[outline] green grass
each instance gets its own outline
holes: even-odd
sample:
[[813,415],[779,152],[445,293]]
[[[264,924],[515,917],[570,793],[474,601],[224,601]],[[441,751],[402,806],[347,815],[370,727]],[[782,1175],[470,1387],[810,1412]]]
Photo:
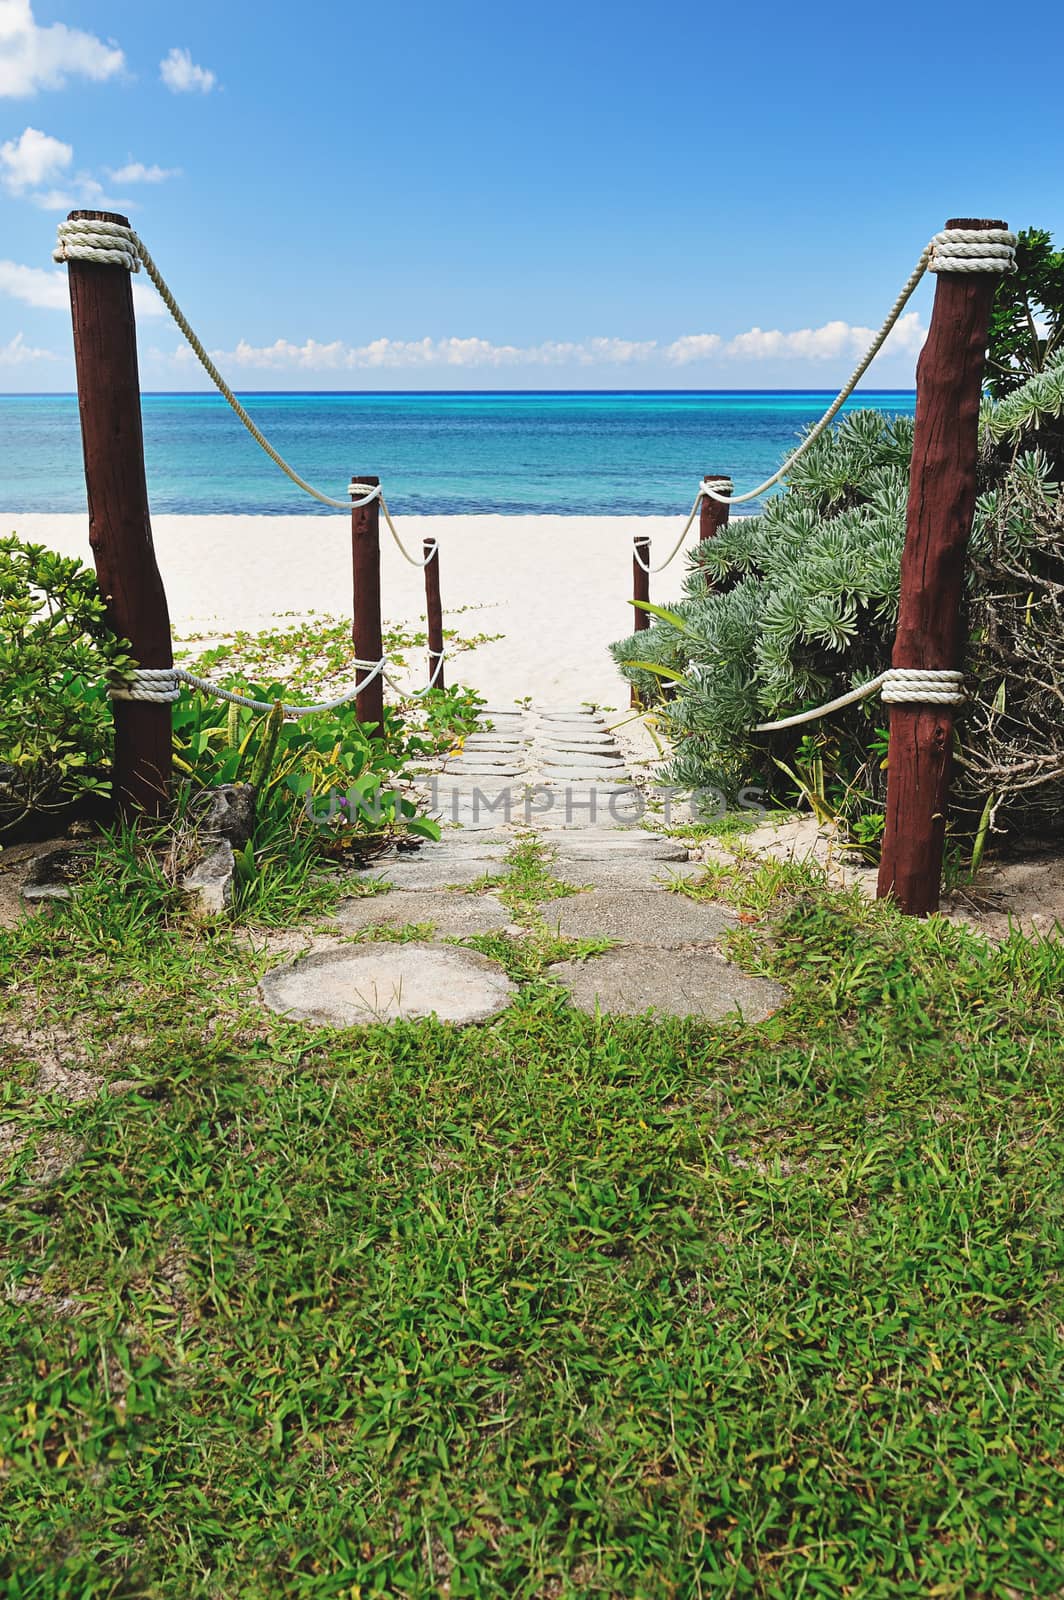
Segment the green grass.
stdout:
[[[0,935],[4,1145],[0,1578],[14,1597],[486,1597],[999,1597],[1060,1594],[1064,1588],[1061,1119],[1064,946],[1015,936],[996,949],[937,919],[922,926],[826,890],[809,870],[777,865],[712,870],[705,890],[742,909],[735,957],[789,986],[791,1002],[762,1027],[583,1017],[550,981],[541,906],[555,891],[546,854],[526,840],[501,891],[526,935],[496,943],[522,984],[517,1004],[493,1024],[463,1031],[431,1023],[331,1032],[283,1021],[257,1007],[253,984],[278,954],[246,929],[195,933],[179,919],[164,875],[92,872],[76,905]],[[72,1105],[56,1074],[76,1068],[100,1093]]]

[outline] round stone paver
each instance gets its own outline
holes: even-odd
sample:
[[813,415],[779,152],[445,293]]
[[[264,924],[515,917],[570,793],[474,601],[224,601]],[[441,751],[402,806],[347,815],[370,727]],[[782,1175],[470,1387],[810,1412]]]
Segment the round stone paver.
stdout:
[[[431,924],[437,935],[463,937],[500,930],[511,925],[513,916],[495,895],[487,893],[481,895],[425,890],[408,890],[400,888],[391,893],[349,899],[342,903],[332,920],[337,928],[345,932],[355,932],[376,927],[394,929],[417,924]],[[478,863],[482,876],[489,864]]]
[[569,990],[572,1005],[587,1013],[638,1016],[650,1010],[661,1015],[719,1020],[739,1012],[746,1022],[762,1022],[786,1000],[786,991],[772,981],[746,975],[714,952],[706,949],[669,951],[655,958],[644,947],[618,948],[584,961],[561,963],[548,969],[550,976]]
[[[545,913],[548,924],[566,938],[611,938],[628,945],[649,946],[661,950],[674,950],[681,946],[712,943],[724,932],[736,926],[734,916],[718,906],[647,887],[640,889],[596,890],[553,902]],[[647,961],[645,948],[642,959]]]
[[345,945],[311,954],[271,970],[262,980],[259,991],[268,1008],[293,1019],[323,1026],[349,1027],[436,1015],[440,1020],[461,1025],[487,1020],[508,1006],[518,991],[499,965],[478,953],[453,946],[419,943],[400,944],[381,942],[362,945]]

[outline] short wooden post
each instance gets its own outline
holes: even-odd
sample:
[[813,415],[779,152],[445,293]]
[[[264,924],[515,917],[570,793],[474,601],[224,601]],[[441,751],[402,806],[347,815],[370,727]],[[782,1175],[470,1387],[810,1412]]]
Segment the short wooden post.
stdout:
[[[70,259],[68,265],[75,362],[89,514],[89,540],[111,629],[130,643],[135,660],[142,668],[163,669],[174,666],[166,595],[155,557],[145,476],[136,333],[130,273],[120,266]],[[167,803],[172,769],[172,706],[133,699],[113,701],[115,732],[114,799],[123,814],[159,815]],[[117,214],[79,209],[68,220],[108,221],[128,226],[128,218]]]
[[[699,531],[700,543],[714,539],[728,523],[730,508],[728,504],[719,501],[707,495],[702,495],[699,519]],[[733,486],[731,478],[727,475],[707,472],[704,476],[704,480],[718,487],[721,493],[731,494]],[[715,582],[707,573],[705,581],[707,589],[712,590],[716,587]]]
[[[990,273],[938,273],[930,331],[918,364],[916,414],[905,544],[902,558],[900,610],[892,662],[895,668],[958,670],[963,666],[962,607],[965,557],[977,492],[978,423],[990,317],[998,276]],[[938,909],[952,757],[953,711],[950,706],[891,705],[886,821],[878,885],[879,897],[893,896],[902,912],[922,917]],[[979,230],[1004,228],[1000,221],[953,219],[946,227]]]
[[438,542],[434,535],[424,539],[423,550],[425,581],[429,683],[435,688],[444,689],[444,642],[440,580],[440,566]]
[[[646,535],[635,535],[633,542],[633,598],[635,602],[649,602],[650,596],[649,570],[651,562],[651,541]],[[637,632],[647,630],[651,624],[651,616],[636,603],[634,630]],[[633,684],[631,691],[630,701],[633,708],[639,704],[638,692]]]
[[[379,500],[373,499],[365,505],[352,505],[353,618],[352,637],[356,655],[360,660],[376,663],[383,655],[380,566]],[[383,729],[383,676],[379,672],[356,699],[357,716],[363,724]],[[379,477],[363,473],[353,475],[353,484],[378,487]]]

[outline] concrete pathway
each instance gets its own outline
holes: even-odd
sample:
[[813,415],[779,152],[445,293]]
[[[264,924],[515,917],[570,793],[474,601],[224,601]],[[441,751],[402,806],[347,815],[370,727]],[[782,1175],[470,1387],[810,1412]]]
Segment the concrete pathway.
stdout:
[[345,901],[334,921],[339,934],[418,928],[426,937],[404,942],[341,943],[335,938],[269,974],[261,990],[271,1009],[332,1026],[433,1015],[458,1023],[482,1021],[511,1005],[517,991],[496,961],[442,940],[490,934],[521,939],[528,931],[514,924],[493,880],[506,873],[505,857],[517,838],[532,832],[552,851],[551,874],[581,892],[541,904],[545,928],[563,938],[613,941],[605,953],[548,967],[545,974],[568,989],[574,1006],[589,1013],[763,1020],[786,998],[778,985],[747,975],[726,960],[718,942],[736,923],[730,911],[669,892],[668,884],[700,874],[684,843],[640,828],[643,802],[604,717],[584,706],[548,709],[488,709],[480,727],[418,782],[426,802],[444,828],[442,841],[379,862],[360,876],[388,891]]

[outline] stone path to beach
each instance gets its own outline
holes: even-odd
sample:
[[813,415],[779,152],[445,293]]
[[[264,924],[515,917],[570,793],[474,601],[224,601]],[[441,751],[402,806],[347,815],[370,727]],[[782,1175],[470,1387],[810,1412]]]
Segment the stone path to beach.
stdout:
[[[445,826],[442,840],[380,862],[361,876],[388,884],[388,891],[345,900],[334,922],[338,934],[367,934],[367,942],[318,941],[310,952],[269,972],[261,987],[270,1008],[310,1022],[339,1027],[434,1015],[457,1024],[484,1021],[508,1007],[518,991],[500,963],[451,941],[486,933],[526,937],[496,891],[469,892],[480,881],[506,875],[505,858],[518,838],[532,833],[549,849],[551,875],[581,891],[540,905],[545,926],[565,939],[612,940],[605,953],[550,965],[546,974],[568,990],[573,1005],[586,1012],[631,1016],[647,1013],[717,1020],[740,1013],[748,1020],[762,1020],[781,1003],[785,992],[767,980],[749,976],[724,959],[719,940],[736,922],[722,907],[668,891],[668,881],[700,874],[684,843],[640,828],[644,800],[603,717],[580,706],[546,710],[494,709],[483,712],[484,727],[455,748],[423,785],[431,810]],[[374,930],[389,931],[423,926],[431,936],[402,943],[371,939]]]

